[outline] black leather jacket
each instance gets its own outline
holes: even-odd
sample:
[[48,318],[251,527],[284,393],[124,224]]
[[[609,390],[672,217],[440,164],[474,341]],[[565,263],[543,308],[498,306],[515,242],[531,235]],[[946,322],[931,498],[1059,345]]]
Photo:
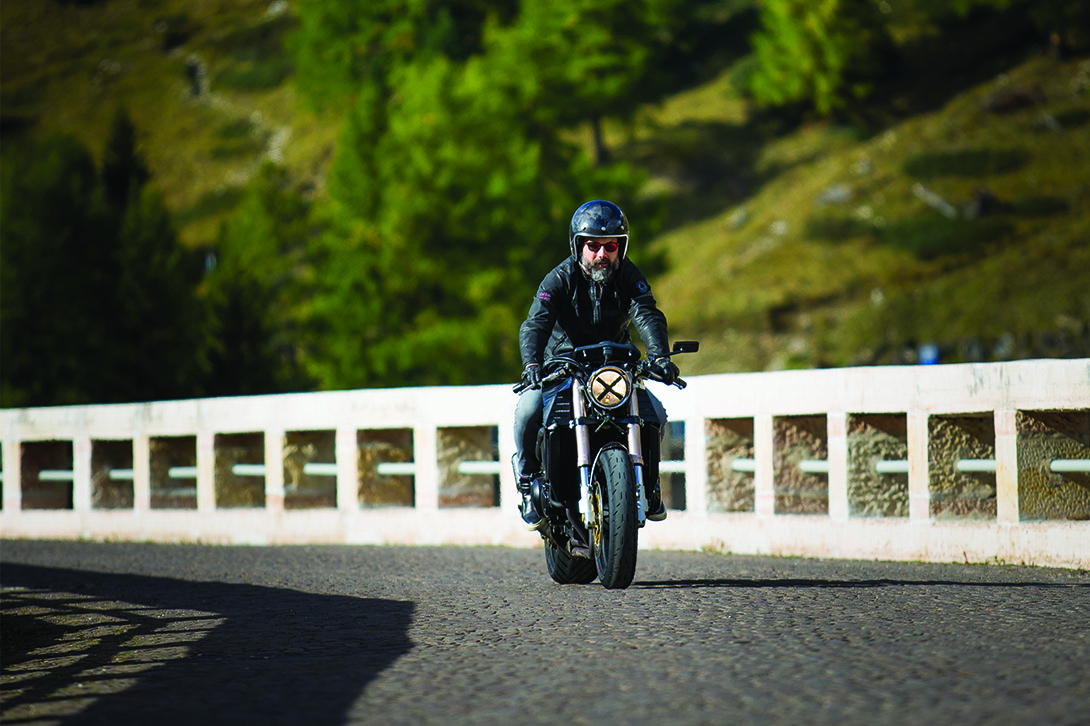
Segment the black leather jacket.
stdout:
[[574,256],[570,256],[551,271],[540,284],[527,318],[521,326],[519,338],[523,364],[540,363],[575,347],[603,342],[631,343],[629,328],[633,322],[651,360],[669,353],[666,317],[658,308],[644,275],[630,260],[624,259],[609,281],[603,285],[593,283],[582,270]]

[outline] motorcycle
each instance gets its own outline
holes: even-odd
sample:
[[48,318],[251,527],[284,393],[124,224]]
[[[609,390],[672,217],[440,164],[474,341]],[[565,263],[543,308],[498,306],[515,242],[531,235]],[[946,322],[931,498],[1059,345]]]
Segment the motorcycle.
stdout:
[[[634,577],[637,555],[638,531],[647,521],[649,493],[657,492],[660,455],[660,424],[645,386],[645,380],[663,380],[635,346],[613,342],[579,347],[544,364],[542,383],[544,405],[543,424],[537,436],[537,454],[543,470],[532,479],[530,499],[545,523],[538,531],[544,540],[546,567],[553,580],[562,584],[586,584],[598,579],[605,588],[628,588]],[[696,341],[676,342],[669,356],[697,351],[700,345]],[[678,377],[672,384],[683,389],[687,384]],[[528,386],[519,383],[514,390],[521,393]]]

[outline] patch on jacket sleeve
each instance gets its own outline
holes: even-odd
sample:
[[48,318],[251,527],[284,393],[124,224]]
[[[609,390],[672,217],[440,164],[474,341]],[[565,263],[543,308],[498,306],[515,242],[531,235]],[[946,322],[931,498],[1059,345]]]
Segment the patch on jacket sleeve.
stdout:
[[551,294],[544,290],[539,290],[536,296],[539,299],[545,301],[551,301]]
[[650,286],[645,280],[641,280],[636,284],[637,290],[641,293],[646,293],[650,291]]

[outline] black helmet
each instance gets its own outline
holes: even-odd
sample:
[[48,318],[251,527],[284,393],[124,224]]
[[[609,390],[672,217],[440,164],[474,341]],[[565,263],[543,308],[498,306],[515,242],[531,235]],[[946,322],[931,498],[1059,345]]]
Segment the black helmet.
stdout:
[[572,218],[570,226],[570,245],[573,256],[579,258],[581,243],[577,241],[582,237],[615,237],[619,239],[620,253],[618,259],[624,259],[627,249],[629,230],[628,220],[619,207],[611,202],[603,200],[593,200],[585,203],[578,208]]

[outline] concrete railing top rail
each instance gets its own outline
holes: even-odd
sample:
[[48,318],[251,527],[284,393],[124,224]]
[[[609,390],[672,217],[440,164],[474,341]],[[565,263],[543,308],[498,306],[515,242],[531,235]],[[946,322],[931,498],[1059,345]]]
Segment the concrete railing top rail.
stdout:
[[514,395],[505,386],[479,386],[475,387],[427,387],[392,389],[374,389],[229,397],[139,403],[0,410],[0,436],[17,436],[24,440],[47,438],[83,432],[106,438],[131,436],[134,431],[156,436],[186,435],[201,430],[213,430],[219,433],[258,431],[277,426],[291,430],[326,429],[347,425],[363,429],[370,428],[495,425],[500,416],[513,405]]
[[691,404],[717,416],[748,415],[756,410],[778,415],[800,415],[839,411],[866,413],[919,411],[936,414],[1012,409],[1085,408],[1090,394],[1090,359],[1070,360],[1034,360],[987,364],[870,367],[712,375],[695,378],[692,393],[701,392]]
[[[869,367],[705,375],[688,377],[689,387],[683,391],[650,384],[668,407],[671,419],[701,416],[731,418],[766,413],[773,415],[801,415],[834,412],[872,413],[917,411],[937,415],[1002,410],[1054,410],[1086,408],[1090,399],[1090,359],[1034,360],[987,364]],[[155,435],[180,435],[206,429],[224,432],[262,430],[274,426],[296,430],[331,428],[344,424],[364,428],[491,425],[510,417],[516,397],[509,385],[372,389],[96,405],[0,410],[0,437],[28,440],[87,433],[103,437],[129,437],[135,430]]]

